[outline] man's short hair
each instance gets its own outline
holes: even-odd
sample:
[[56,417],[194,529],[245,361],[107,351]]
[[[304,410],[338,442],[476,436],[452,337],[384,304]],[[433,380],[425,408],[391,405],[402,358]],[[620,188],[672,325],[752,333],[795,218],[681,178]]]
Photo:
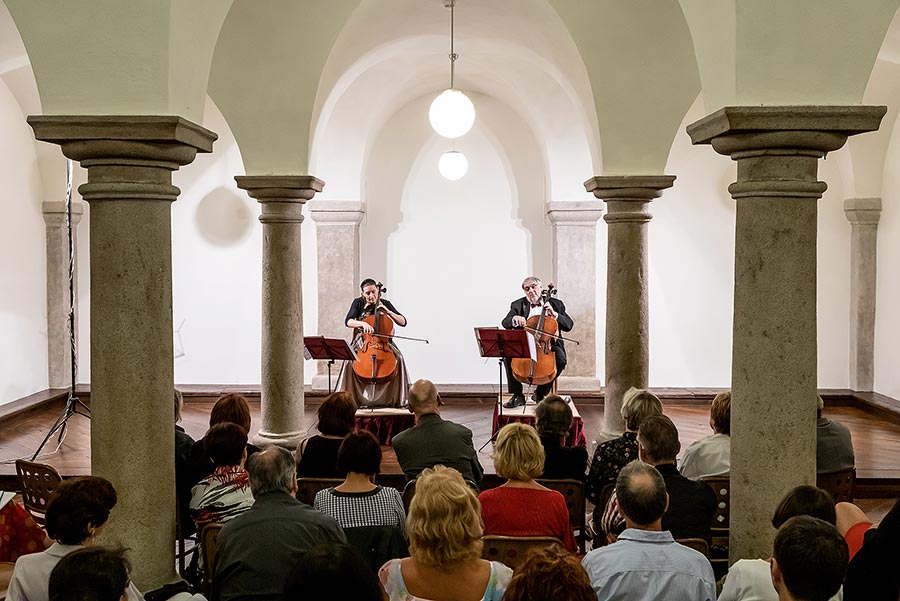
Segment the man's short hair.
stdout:
[[710,415],[714,430],[718,433],[730,435],[731,400],[732,396],[731,390],[717,394],[714,398],[711,405]]
[[788,520],[793,517],[803,515],[814,517],[835,525],[836,521],[835,501],[829,492],[817,487],[809,485],[800,485],[789,491],[781,501],[775,511],[772,520],[773,527],[778,529]]
[[249,474],[251,491],[254,497],[271,492],[279,492],[292,493],[296,482],[296,465],[293,455],[285,449],[276,445],[272,445],[262,451],[253,454],[247,463],[247,470]]
[[494,447],[494,464],[497,475],[503,478],[526,481],[536,478],[544,472],[545,451],[535,430],[532,426],[517,422],[512,422],[500,428]]
[[521,285],[523,291],[525,287],[530,283],[535,282],[539,284],[539,285],[543,283],[542,282],[539,277],[533,276],[527,276],[523,281]]
[[844,579],[849,557],[848,548],[845,541],[834,526],[820,519],[808,516],[795,516],[784,523],[777,533],[774,544],[774,558],[781,573],[784,584],[795,599],[806,601],[826,601],[836,594]]
[[379,474],[382,455],[381,447],[377,438],[370,432],[366,430],[357,430],[348,434],[340,445],[337,455],[337,470],[342,473],[347,473],[351,472],[370,475],[375,475]]
[[408,400],[409,406],[409,410],[417,414],[421,411],[438,405],[438,394],[436,386],[430,381],[426,379],[420,379],[413,383],[409,390]]
[[643,448],[646,457],[656,463],[674,463],[681,447],[677,429],[671,419],[664,415],[646,417],[639,427],[637,440]]
[[615,490],[617,502],[621,513],[631,521],[640,526],[647,526],[662,518],[667,506],[667,497],[665,481],[658,471],[652,466],[635,459],[626,465],[620,472],[616,482]]
[[817,418],[821,416],[824,409],[824,401],[821,395],[817,395]]
[[623,396],[620,412],[625,422],[626,428],[631,431],[637,431],[643,420],[652,415],[662,415],[662,406],[658,397],[649,391],[631,387]]
[[573,417],[573,412],[569,405],[559,395],[550,395],[545,398],[536,406],[535,411],[537,423],[537,430],[540,435],[555,435],[560,436],[568,434],[572,425]]
[[353,430],[355,426],[355,417],[357,406],[351,395],[343,390],[333,393],[324,399],[317,412],[318,424],[318,429],[321,434],[332,436],[344,436]]
[[236,466],[240,464],[248,440],[246,431],[240,426],[234,423],[224,422],[215,425],[208,431],[204,438],[204,445],[208,455],[216,467],[225,466]]
[[130,566],[124,556],[124,550],[99,547],[87,547],[69,553],[59,560],[49,575],[48,591],[50,599],[54,601],[119,601],[128,586]]

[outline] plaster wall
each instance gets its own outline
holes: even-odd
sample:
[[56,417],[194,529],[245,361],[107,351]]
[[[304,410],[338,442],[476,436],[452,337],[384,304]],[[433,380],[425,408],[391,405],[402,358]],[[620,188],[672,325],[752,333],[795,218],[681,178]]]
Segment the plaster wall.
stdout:
[[0,179],[3,183],[3,218],[0,222],[0,334],[0,405],[46,388],[48,384],[47,357],[46,272],[45,228],[41,210],[43,195],[31,131],[17,102],[4,81],[0,78],[0,131],[4,131],[4,142],[0,147]]

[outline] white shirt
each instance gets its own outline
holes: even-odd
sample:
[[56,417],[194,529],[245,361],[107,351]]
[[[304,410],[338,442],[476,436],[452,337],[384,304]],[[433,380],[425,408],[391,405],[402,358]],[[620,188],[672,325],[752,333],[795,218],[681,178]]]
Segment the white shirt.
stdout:
[[[778,601],[778,594],[772,582],[769,562],[762,559],[741,559],[731,566],[725,580],[720,596],[718,601]],[[843,601],[842,589],[839,589],[836,595],[832,597],[830,601]]]
[[[44,551],[21,556],[16,562],[6,596],[6,601],[49,601],[49,577],[53,569],[60,560],[70,553],[83,547],[79,545],[63,545],[59,543],[55,543]],[[143,596],[130,581],[127,591],[127,601],[144,601]]]
[[730,435],[717,433],[694,442],[685,451],[679,464],[679,470],[683,476],[695,480],[708,476],[715,476],[727,474],[730,469]]

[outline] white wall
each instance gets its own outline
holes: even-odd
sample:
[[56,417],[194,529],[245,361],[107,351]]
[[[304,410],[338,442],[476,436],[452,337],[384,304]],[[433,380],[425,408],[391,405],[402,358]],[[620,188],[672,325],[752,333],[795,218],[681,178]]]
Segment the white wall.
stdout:
[[0,334],[0,405],[48,387],[47,348],[45,228],[40,206],[43,199],[32,133],[19,106],[4,81],[0,77],[0,129],[3,133],[3,142],[0,146],[0,179],[3,183],[3,218],[0,222]]
[[885,169],[882,193],[882,211],[878,234],[876,319],[875,336],[875,374],[874,385],[875,391],[900,400],[900,343],[900,279],[900,171],[890,167],[900,163],[900,146],[897,142],[897,125],[885,159]]

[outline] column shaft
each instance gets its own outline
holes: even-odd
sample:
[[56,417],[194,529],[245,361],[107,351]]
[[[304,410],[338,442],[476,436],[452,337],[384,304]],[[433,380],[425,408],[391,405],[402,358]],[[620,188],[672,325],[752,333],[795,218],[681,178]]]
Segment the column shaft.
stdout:
[[[361,202],[312,200],[310,204],[310,215],[316,223],[317,240],[318,294],[318,333],[324,336],[338,338],[348,338],[351,332],[343,323],[350,300],[359,295],[360,267],[360,237],[359,228],[364,212]],[[317,368],[317,376],[313,378],[313,388],[323,390],[328,387],[327,362],[319,361]],[[338,372],[341,366],[336,363],[332,368],[332,388],[336,385]]]
[[260,220],[263,225],[262,344],[261,428],[255,441],[264,444],[273,443],[292,448],[296,447],[303,435],[302,421],[304,410],[304,362],[302,300],[301,228],[303,203],[323,188],[324,183],[310,176],[236,176],[237,185],[259,201],[262,207]]
[[[70,308],[69,281],[69,248],[66,207],[64,202],[44,202],[42,208],[46,229],[46,251],[48,359],[48,380],[50,388],[67,388],[71,386],[71,345],[69,333],[69,312]],[[77,248],[77,225],[80,221],[83,213],[82,203],[72,203],[73,247]],[[77,273],[74,283],[77,296]],[[77,315],[75,336],[77,340]]]
[[602,203],[598,201],[578,201],[574,202],[553,202],[548,205],[548,217],[553,225],[553,279],[566,303],[567,312],[573,319],[576,327],[565,336],[579,341],[580,345],[569,344],[567,368],[559,379],[559,388],[563,391],[588,390],[599,390],[600,383],[597,377],[596,360],[597,263],[596,258],[597,222],[602,215]]
[[850,388],[856,391],[872,391],[874,387],[874,344],[876,308],[877,262],[877,236],[881,207],[881,198],[853,198],[844,200],[845,214],[851,225],[850,319],[849,338]]
[[621,416],[622,395],[631,387],[647,388],[649,378],[649,316],[647,224],[652,217],[648,209],[649,202],[661,195],[661,191],[672,186],[675,176],[605,176],[592,178],[585,183],[586,189],[607,203],[607,212],[603,219],[608,224],[607,267],[607,288],[605,363],[604,423],[600,438],[604,440],[621,435],[624,430],[624,422]]
[[884,110],[878,107],[727,107],[687,127],[694,144],[709,143],[720,153],[730,155],[738,164],[738,180],[728,188],[737,203],[736,221],[731,432],[731,516],[730,559],[770,556],[774,534],[770,522],[774,509],[785,493],[797,485],[815,483],[816,339],[816,203],[827,185],[817,180],[817,160],[845,143],[847,136],[877,129]]
[[101,540],[129,549],[134,581],[141,590],[155,589],[174,580],[174,487],[173,348],[171,277],[171,205],[180,191],[171,184],[171,171],[192,161],[197,151],[210,152],[215,134],[176,116],[29,117],[37,139],[60,144],[65,155],[88,169],[88,181],[78,190],[91,207],[90,232],[91,298],[91,443],[92,473],[109,479],[118,491],[118,503]]

